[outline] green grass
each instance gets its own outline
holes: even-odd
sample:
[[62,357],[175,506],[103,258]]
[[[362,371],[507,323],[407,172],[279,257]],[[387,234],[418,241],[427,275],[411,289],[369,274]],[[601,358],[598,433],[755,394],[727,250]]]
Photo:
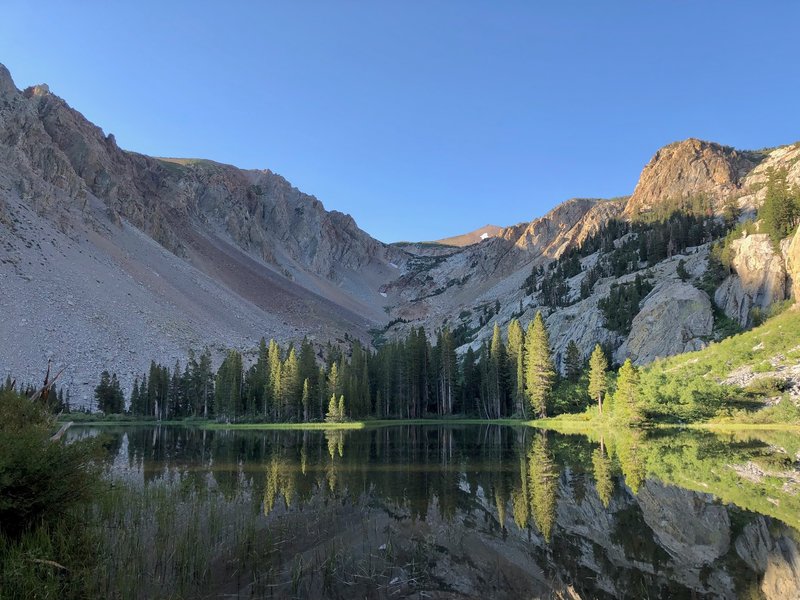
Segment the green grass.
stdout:
[[795,309],[784,312],[768,320],[764,324],[749,331],[729,337],[719,342],[713,342],[707,347],[701,350],[659,360],[654,363],[644,371],[650,373],[660,372],[672,376],[678,376],[684,379],[691,378],[712,378],[720,382],[737,368],[748,366],[762,366],[765,361],[773,360],[780,355],[784,356],[772,363],[776,365],[795,364],[800,354],[800,310]]
[[[724,423],[715,422],[711,423],[696,423],[683,426],[690,429],[695,429],[725,432],[754,431],[779,431],[796,432],[800,431],[800,425],[796,424],[772,423],[742,423],[738,422]],[[660,425],[664,428],[677,427],[673,425]]]
[[520,426],[529,424],[529,422],[519,419],[482,419],[460,418],[422,418],[418,419],[391,419],[356,421],[336,423],[321,422],[299,423],[223,423],[207,422],[202,424],[202,428],[211,429],[238,430],[354,430],[394,426],[423,425],[491,425]]
[[365,422],[349,422],[333,423],[322,422],[300,423],[226,423],[208,422],[201,425],[202,429],[227,430],[356,430],[365,428]]

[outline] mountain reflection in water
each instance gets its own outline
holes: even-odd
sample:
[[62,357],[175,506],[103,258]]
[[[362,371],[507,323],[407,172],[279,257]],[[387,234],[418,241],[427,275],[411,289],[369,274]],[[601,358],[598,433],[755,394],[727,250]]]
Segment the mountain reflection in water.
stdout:
[[[796,469],[800,437],[786,433],[720,435],[702,432],[615,432],[602,435],[566,435],[529,428],[504,426],[398,426],[351,431],[228,431],[166,426],[102,428],[110,454],[110,476],[141,486],[176,485],[182,490],[206,490],[226,500],[246,498],[244,505],[271,532],[281,523],[294,532],[277,552],[277,568],[287,573],[332,551],[352,565],[352,583],[340,588],[319,579],[320,594],[336,597],[355,584],[369,597],[533,597],[725,597],[795,598],[800,594],[800,554],[798,546],[800,472]],[[101,428],[74,429],[70,435],[96,435]],[[372,580],[358,581],[358,570],[371,573],[364,565],[371,565]],[[282,597],[279,585],[271,591]]]

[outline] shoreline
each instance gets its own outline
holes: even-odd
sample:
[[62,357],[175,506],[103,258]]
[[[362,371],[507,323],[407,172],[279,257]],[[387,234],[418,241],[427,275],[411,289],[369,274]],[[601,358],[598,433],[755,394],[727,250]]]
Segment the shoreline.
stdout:
[[[60,424],[72,420],[72,427],[89,426],[107,427],[114,426],[136,426],[157,425],[194,427],[211,430],[356,430],[397,426],[407,426],[418,425],[422,426],[487,425],[528,427],[537,429],[581,431],[615,430],[620,428],[612,425],[583,421],[554,418],[538,419],[517,419],[443,418],[387,419],[331,423],[323,422],[297,423],[227,423],[208,420],[166,420],[162,421],[138,419],[104,420],[78,420],[66,418],[57,420]],[[800,433],[800,424],[708,423],[689,423],[685,424],[649,424],[637,429],[642,430],[650,429],[677,430],[686,429],[716,431],[783,431]]]

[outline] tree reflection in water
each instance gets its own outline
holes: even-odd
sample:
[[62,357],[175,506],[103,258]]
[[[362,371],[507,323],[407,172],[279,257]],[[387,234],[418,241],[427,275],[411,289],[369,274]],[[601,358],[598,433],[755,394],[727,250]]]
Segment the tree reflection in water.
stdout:
[[[775,433],[769,435],[612,431],[574,435],[503,426],[401,426],[349,431],[215,431],[165,426],[111,430],[108,445],[115,475],[146,486],[166,479],[179,482],[182,489],[212,488],[227,499],[251,493],[253,508],[267,520],[314,509],[335,499],[339,506],[351,505],[372,523],[375,535],[391,538],[393,547],[424,554],[432,586],[463,585],[475,592],[501,594],[504,584],[491,574],[493,561],[518,578],[516,590],[568,589],[585,596],[689,596],[699,594],[734,597],[755,592],[768,597],[784,597],[800,590],[800,557],[795,540],[800,513],[798,474],[793,464],[800,446],[797,436]],[[347,535],[332,522],[327,525],[338,537]]]

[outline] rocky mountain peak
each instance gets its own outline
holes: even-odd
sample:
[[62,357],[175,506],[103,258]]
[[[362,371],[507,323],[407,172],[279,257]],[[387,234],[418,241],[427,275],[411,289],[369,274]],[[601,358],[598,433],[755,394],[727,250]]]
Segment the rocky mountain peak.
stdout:
[[10,73],[4,65],[0,63],[0,96],[3,96],[17,93],[17,89]]
[[658,150],[643,170],[636,187],[625,208],[625,217],[632,218],[652,212],[664,203],[681,202],[695,197],[704,196],[712,202],[715,210],[721,209],[727,199],[740,189],[743,178],[757,165],[762,157],[756,153],[739,151],[726,146],[693,138],[670,144]]

